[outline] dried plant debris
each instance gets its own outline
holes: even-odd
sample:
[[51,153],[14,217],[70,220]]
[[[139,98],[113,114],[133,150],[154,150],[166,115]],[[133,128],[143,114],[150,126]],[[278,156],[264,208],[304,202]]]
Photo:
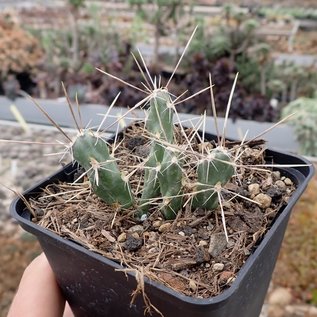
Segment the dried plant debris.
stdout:
[[[207,298],[218,294],[231,285],[237,273],[248,257],[254,250],[265,233],[288,200],[295,188],[293,181],[281,173],[268,167],[262,167],[265,162],[265,153],[262,141],[247,144],[225,143],[236,159],[236,172],[222,190],[222,202],[214,211],[197,208],[192,212],[189,204],[185,204],[174,220],[164,220],[158,206],[151,206],[149,216],[143,221],[135,216],[136,211],[134,207],[127,208],[124,213],[116,211],[92,193],[86,174],[75,184],[64,183],[52,184],[46,187],[40,197],[30,199],[30,204],[37,216],[32,220],[64,237],[73,240],[91,250],[123,264],[127,268],[142,271],[145,276],[162,283],[183,294],[200,298]],[[144,173],[144,151],[148,152],[150,141],[141,124],[135,124],[126,130],[117,142],[115,149],[109,144],[110,151],[115,150],[119,167],[127,174],[134,172],[130,179],[131,189],[135,194],[139,192],[141,177]],[[189,159],[184,166],[187,170],[188,184],[195,182],[195,174],[190,172],[193,164]],[[174,133],[177,137],[178,144],[186,143],[185,136],[176,125]],[[193,129],[186,129],[186,136],[192,136]],[[199,151],[199,146],[193,142],[194,151]],[[223,223],[222,210],[226,221],[224,229]],[[204,145],[213,147],[214,141]],[[226,227],[228,241],[224,232]],[[140,167],[135,172],[135,165]]]

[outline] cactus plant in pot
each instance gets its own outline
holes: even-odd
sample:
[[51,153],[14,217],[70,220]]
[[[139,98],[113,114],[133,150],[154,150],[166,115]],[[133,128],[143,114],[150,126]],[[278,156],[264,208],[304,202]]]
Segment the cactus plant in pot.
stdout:
[[[147,95],[139,104],[127,111],[126,116],[142,104],[147,106],[145,121],[135,123],[119,132],[110,140],[104,139],[101,126],[106,122],[110,109],[105,115],[99,127],[95,129],[82,128],[71,107],[78,129],[77,138],[71,139],[59,127],[66,139],[66,151],[72,155],[73,162],[14,201],[10,211],[24,228],[37,236],[50,263],[64,295],[76,316],[141,316],[145,313],[164,316],[179,314],[186,316],[257,316],[260,311],[292,207],[304,190],[312,174],[312,168],[305,159],[267,150],[258,138],[238,142],[225,140],[225,124],[221,133],[210,135],[205,132],[205,115],[195,124],[191,121],[184,127],[175,109],[182,97],[175,98],[168,90],[170,79],[164,86],[144,72],[144,88],[132,87],[143,91]],[[210,91],[212,108],[216,116],[211,85],[206,90]],[[227,104],[230,105],[237,76]]]

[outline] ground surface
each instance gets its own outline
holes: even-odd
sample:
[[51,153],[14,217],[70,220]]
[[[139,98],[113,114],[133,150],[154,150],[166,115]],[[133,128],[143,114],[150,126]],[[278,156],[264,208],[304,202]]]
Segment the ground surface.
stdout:
[[[316,192],[317,188],[317,177],[316,175],[303,197],[297,205],[293,213],[280,256],[275,272],[268,302],[263,311],[262,317],[299,317],[303,316],[310,317],[317,316],[315,307],[305,305],[307,301],[315,302],[317,286],[316,273],[316,261],[315,257],[317,245],[315,235],[316,230],[317,208]],[[2,186],[0,192],[1,201],[0,206],[0,264],[0,317],[5,316],[24,269],[31,259],[39,253],[40,249],[36,241],[29,234],[23,233],[11,219],[8,214],[8,206],[13,194]],[[0,144],[1,164],[0,182],[21,191],[31,185],[35,179],[41,179],[57,169],[58,161],[55,157],[43,157],[44,153],[55,151],[51,147],[37,146],[27,146]],[[55,140],[60,134],[47,131],[37,130],[27,137],[21,129],[1,125],[0,130],[2,138],[32,139],[45,140]],[[278,306],[276,302],[284,304]]]
[[[56,152],[60,147],[42,145],[6,144],[0,142],[0,239],[0,313],[0,317],[5,316],[22,274],[25,268],[32,259],[41,252],[39,245],[34,237],[20,229],[14,221],[10,219],[9,210],[9,206],[11,201],[15,195],[3,185],[20,192],[31,186],[35,182],[40,180],[57,170],[59,165],[57,156],[44,156],[45,154]],[[31,140],[41,142],[49,140],[55,142],[56,139],[61,140],[59,133],[53,131],[36,129],[26,134],[21,128],[9,126],[0,125],[0,134],[2,139]]]

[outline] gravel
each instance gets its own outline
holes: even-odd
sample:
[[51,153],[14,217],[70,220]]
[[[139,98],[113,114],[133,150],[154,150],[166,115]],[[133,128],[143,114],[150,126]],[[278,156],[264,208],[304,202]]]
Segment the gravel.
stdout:
[[[14,230],[18,230],[16,225],[9,215],[9,206],[12,200],[16,195],[13,191],[21,193],[46,177],[58,170],[64,164],[71,160],[68,154],[60,163],[61,154],[55,155],[51,155],[64,150],[64,145],[57,145],[58,141],[64,142],[65,138],[55,129],[32,126],[31,130],[27,133],[17,125],[1,122],[0,131],[1,139],[8,140],[52,143],[56,143],[56,145],[52,145],[17,143],[7,143],[0,140],[0,232],[10,232]],[[69,130],[68,134],[74,136],[75,132]]]

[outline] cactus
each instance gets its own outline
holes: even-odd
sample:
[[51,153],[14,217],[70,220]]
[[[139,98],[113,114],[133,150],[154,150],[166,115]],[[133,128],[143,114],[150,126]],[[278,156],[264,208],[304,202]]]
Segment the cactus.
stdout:
[[204,208],[211,210],[217,207],[218,203],[218,197],[215,186],[216,187],[218,183],[222,186],[226,184],[234,174],[234,168],[231,163],[230,156],[221,148],[219,147],[211,151],[210,154],[199,163],[197,169],[198,178],[197,193],[193,199],[192,207],[197,208],[199,207]]
[[174,129],[173,122],[173,104],[170,95],[166,89],[157,89],[152,93],[152,97],[150,100],[150,106],[147,120],[146,121],[146,129],[153,135],[158,138],[171,143],[173,140],[173,133]]
[[179,158],[173,151],[169,149],[165,149],[164,157],[162,162],[160,168],[158,176],[159,180],[160,190],[163,200],[163,204],[161,210],[162,214],[164,215],[165,219],[174,219],[182,206],[182,197],[181,193],[182,189],[182,178],[183,174],[182,167],[182,162]]
[[[145,127],[149,134],[153,138],[150,153],[144,165],[145,172],[142,193],[137,203],[137,217],[148,213],[151,203],[156,200],[162,199],[160,209],[165,219],[174,219],[182,207],[184,194],[183,183],[183,166],[185,159],[181,157],[181,151],[177,149],[177,145],[173,145],[174,139],[173,110],[174,106],[167,89],[160,88],[154,90],[150,99],[149,113],[145,123]],[[136,200],[133,196],[128,180],[121,173],[114,158],[110,156],[108,147],[105,141],[89,130],[83,130],[72,145],[73,158],[86,170],[94,192],[105,202],[120,207],[127,208],[136,204]],[[196,166],[197,178],[196,194],[192,197],[192,208],[215,209],[218,205],[217,185],[224,186],[234,174],[234,169],[229,155],[221,146],[210,151]]]
[[167,90],[163,89],[158,89],[153,92],[152,98],[150,100],[150,105],[149,112],[145,127],[149,132],[152,135],[156,138],[152,143],[150,154],[148,159],[145,165],[146,169],[145,168],[144,186],[140,202],[139,214],[147,213],[149,209],[149,203],[151,199],[158,196],[160,186],[158,177],[160,164],[163,159],[165,150],[163,145],[158,142],[161,140],[172,143],[173,139],[173,117],[172,100]]
[[110,156],[108,147],[104,140],[97,136],[92,131],[86,130],[78,136],[72,146],[73,158],[86,170],[94,193],[104,201],[109,204],[115,205],[126,208],[130,207],[134,201],[131,192],[130,186],[128,182],[120,172],[114,159]]
[[145,165],[144,187],[143,188],[142,195],[139,202],[139,215],[146,214],[149,209],[149,204],[151,199],[158,196],[159,192],[159,184],[158,177],[159,167],[159,163],[162,159],[164,154],[164,149],[161,145],[156,142],[153,142],[150,153]]

